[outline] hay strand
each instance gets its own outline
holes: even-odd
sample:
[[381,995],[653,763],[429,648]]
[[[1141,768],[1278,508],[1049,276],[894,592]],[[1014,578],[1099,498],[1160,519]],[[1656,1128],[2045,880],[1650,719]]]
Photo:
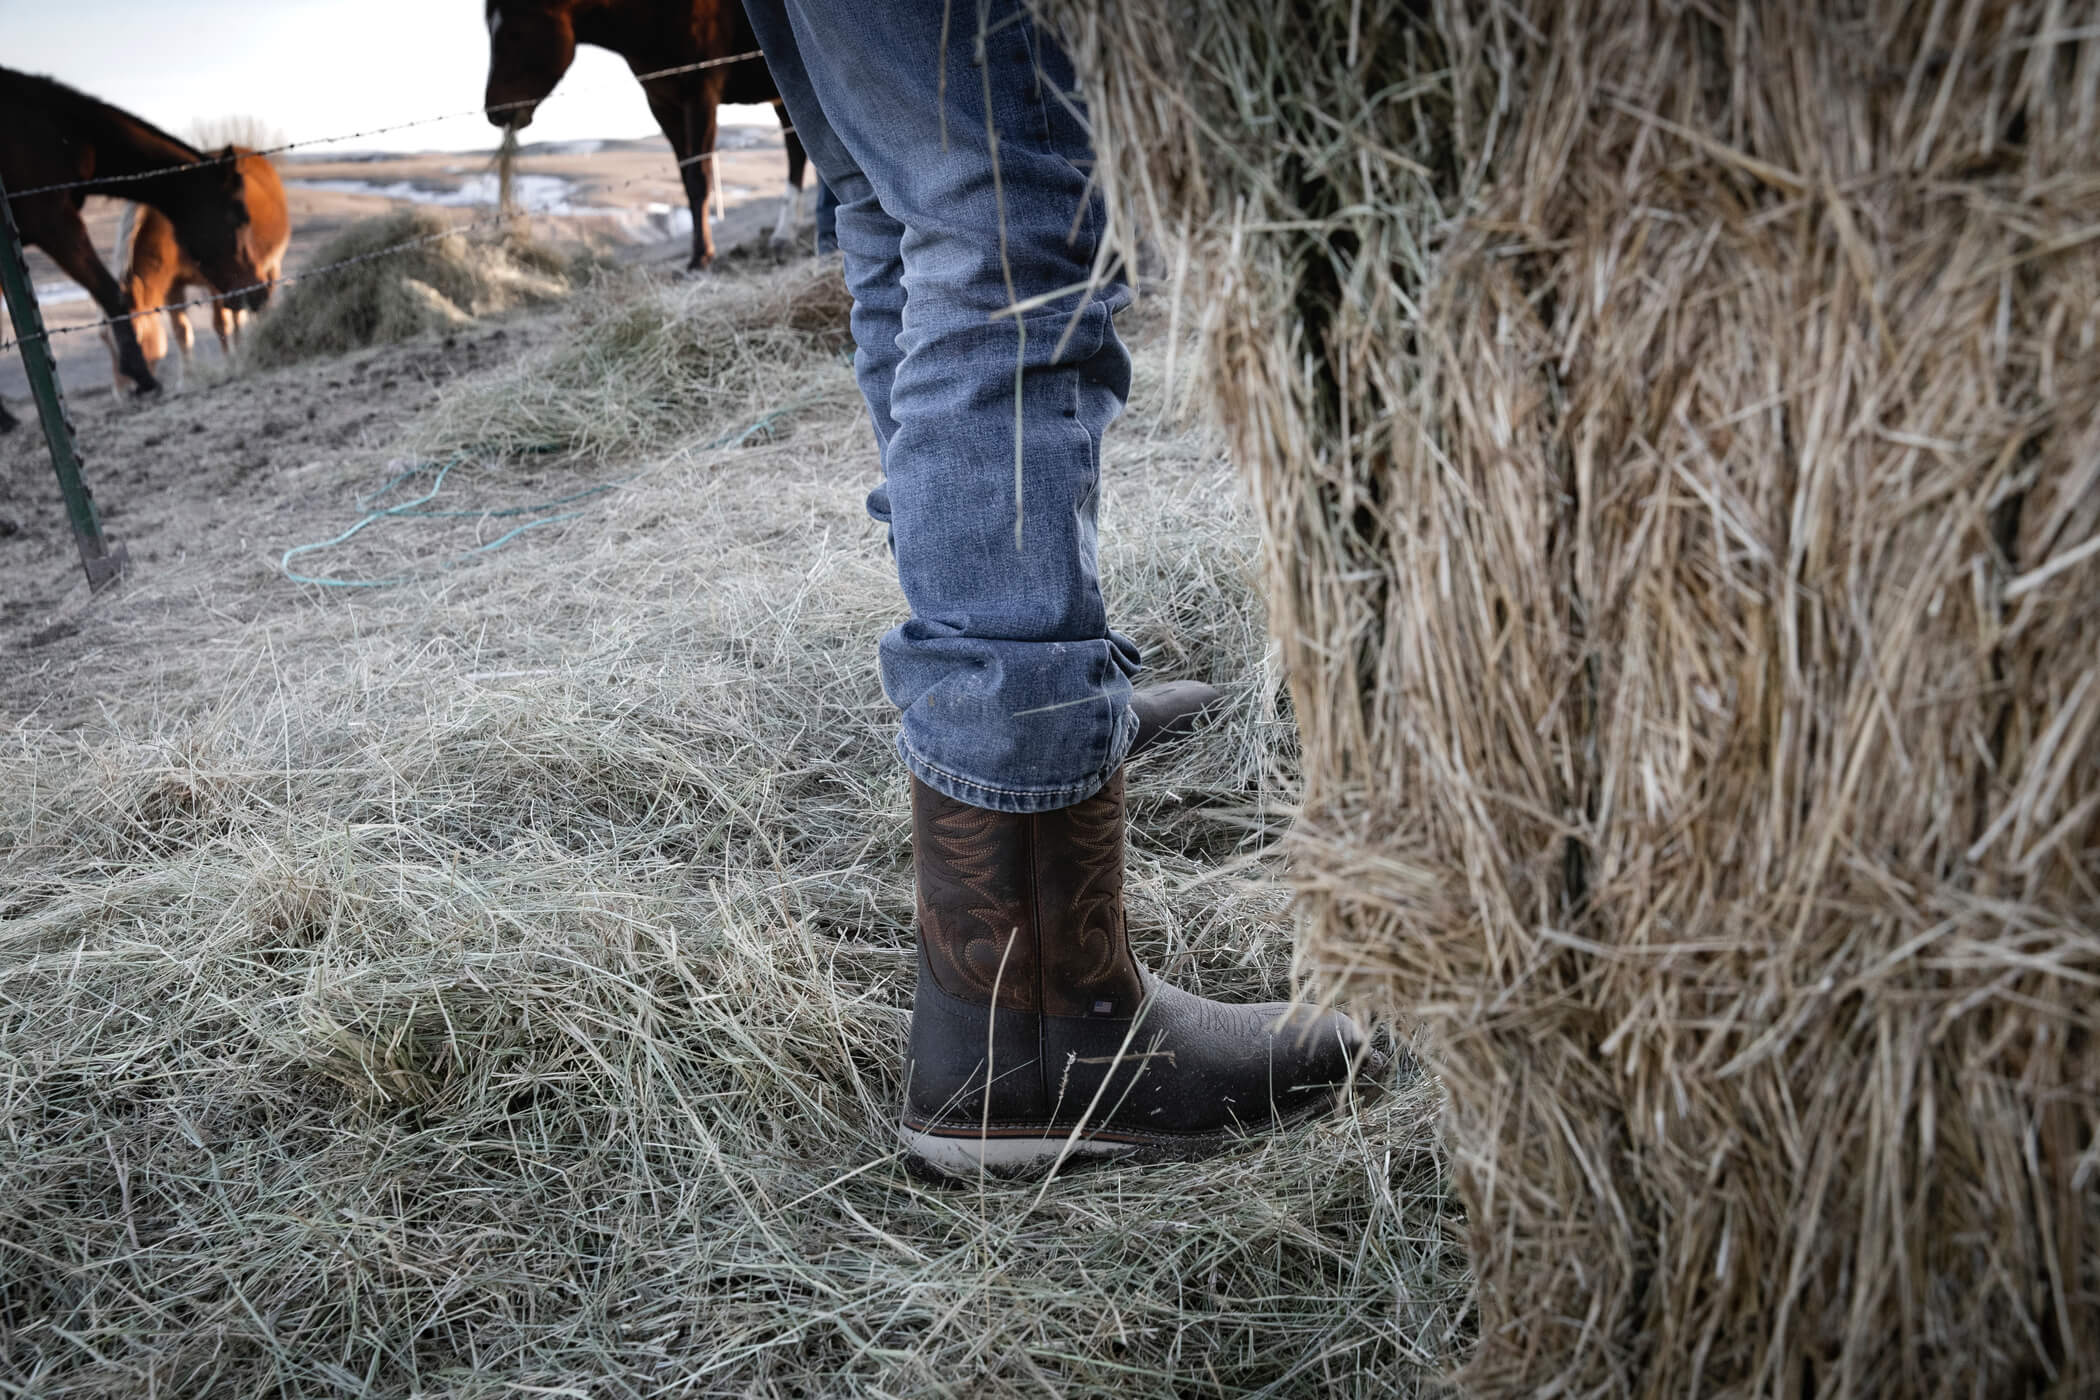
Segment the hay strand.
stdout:
[[506,217],[521,213],[515,195],[516,166],[520,148],[516,126],[505,126],[495,158],[495,163],[498,179],[498,213]]

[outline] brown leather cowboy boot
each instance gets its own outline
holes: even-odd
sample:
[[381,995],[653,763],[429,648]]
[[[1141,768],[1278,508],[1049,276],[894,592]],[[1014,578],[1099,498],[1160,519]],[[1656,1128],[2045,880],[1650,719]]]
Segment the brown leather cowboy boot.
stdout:
[[920,948],[902,1129],[910,1164],[940,1174],[1022,1174],[1070,1156],[1198,1157],[1222,1150],[1243,1134],[1330,1109],[1356,1072],[1374,1077],[1386,1064],[1347,1016],[1281,1004],[1227,1005],[1195,996],[1155,980],[1131,955],[1124,927],[1124,787],[1120,770],[1098,794],[1072,806],[1038,814],[1008,814],[969,806],[912,780]]
[[1221,708],[1225,699],[1221,691],[1204,683],[1191,680],[1177,680],[1139,688],[1133,693],[1129,707],[1138,722],[1125,760],[1134,759],[1158,747],[1166,746],[1186,737]]

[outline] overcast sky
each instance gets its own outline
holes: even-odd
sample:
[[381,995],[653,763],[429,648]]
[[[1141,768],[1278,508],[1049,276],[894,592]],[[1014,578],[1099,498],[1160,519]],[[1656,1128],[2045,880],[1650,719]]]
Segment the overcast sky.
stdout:
[[[299,141],[477,108],[486,76],[487,44],[480,0],[0,0],[0,64],[52,76],[180,134],[195,120],[249,115]],[[526,134],[531,141],[640,136],[657,131],[640,91],[622,61],[605,50],[586,48]],[[491,149],[496,141],[493,129],[476,114],[323,149]],[[766,109],[729,108],[724,120],[774,123]]]

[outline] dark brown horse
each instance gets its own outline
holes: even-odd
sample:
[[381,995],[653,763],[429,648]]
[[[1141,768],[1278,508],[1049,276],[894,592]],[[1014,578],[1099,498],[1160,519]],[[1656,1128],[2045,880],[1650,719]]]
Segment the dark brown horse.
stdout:
[[[740,0],[484,0],[492,52],[485,98],[490,122],[500,128],[522,129],[570,66],[578,43],[608,48],[621,56],[636,75],[756,51],[759,47]],[[720,103],[773,103],[789,123],[762,57],[665,77],[642,84],[651,110],[678,159],[693,218],[692,270],[711,263],[715,250],[706,215]],[[798,204],[806,156],[791,129],[786,136],[789,187]]]
[[[250,220],[243,197],[244,183],[230,147],[212,158],[132,115],[50,79],[0,67],[0,180],[9,189],[12,214],[25,243],[39,247],[89,292],[108,317],[127,316],[134,310],[127,292],[98,257],[81,218],[80,209],[88,194],[106,194],[147,204],[166,215],[187,252],[218,292],[235,292],[262,281],[241,233]],[[124,375],[143,393],[157,388],[128,319],[112,326]],[[261,294],[238,297],[237,309],[253,307]],[[53,183],[72,187],[45,193],[28,192]]]

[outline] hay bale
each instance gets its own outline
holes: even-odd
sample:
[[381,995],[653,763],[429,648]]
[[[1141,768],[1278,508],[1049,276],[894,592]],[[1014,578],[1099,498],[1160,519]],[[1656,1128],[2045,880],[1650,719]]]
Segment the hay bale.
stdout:
[[1297,851],[1307,967],[1429,1022],[1448,1100],[1444,1135],[1469,1212],[1482,1330],[1461,1380],[1480,1395],[2084,1393],[2100,1371],[2100,1059],[2100,424],[2100,42],[2060,7],[1873,3],[1361,3],[1044,1],[1086,73],[1107,184],[1125,225],[1179,234],[1188,303],[1202,308],[1212,391],[1262,508],[1272,612],[1303,730],[1306,790]]
[[455,328],[483,316],[559,298],[570,290],[569,261],[556,251],[522,237],[471,240],[429,209],[409,209],[351,224],[320,248],[312,262],[315,269],[350,264],[327,272],[305,273],[279,296],[257,326],[249,352],[256,363],[270,367]]

